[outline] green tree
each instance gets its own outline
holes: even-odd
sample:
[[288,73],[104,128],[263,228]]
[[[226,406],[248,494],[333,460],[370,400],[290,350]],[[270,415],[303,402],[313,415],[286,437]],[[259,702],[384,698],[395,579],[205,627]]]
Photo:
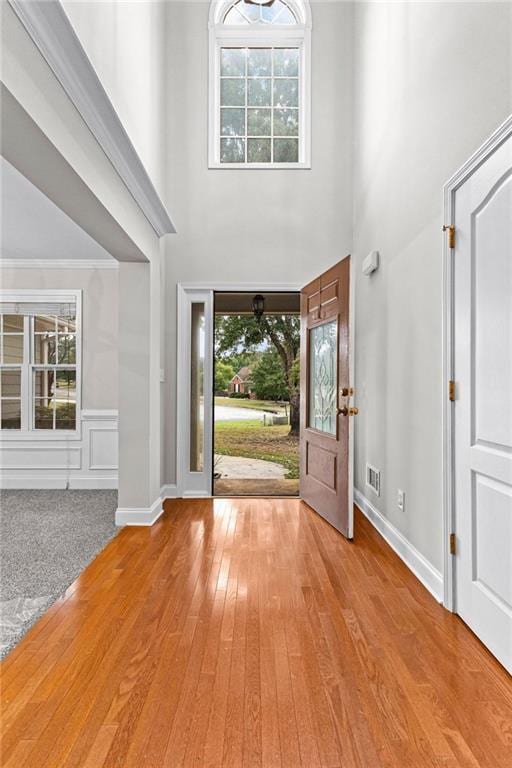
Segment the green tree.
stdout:
[[274,348],[270,348],[261,355],[259,360],[252,370],[251,380],[257,397],[263,400],[287,400],[289,396],[285,370],[282,361]]
[[229,384],[235,373],[235,371],[232,365],[221,360],[217,360],[215,364],[215,391],[223,391],[228,389]]
[[291,434],[299,434],[299,411],[300,401],[298,375],[298,356],[300,345],[300,318],[295,315],[265,315],[259,320],[252,316],[246,315],[218,316],[216,318],[215,346],[217,355],[221,357],[230,354],[238,354],[242,352],[256,352],[267,346],[273,347],[282,362],[290,405],[290,414]]

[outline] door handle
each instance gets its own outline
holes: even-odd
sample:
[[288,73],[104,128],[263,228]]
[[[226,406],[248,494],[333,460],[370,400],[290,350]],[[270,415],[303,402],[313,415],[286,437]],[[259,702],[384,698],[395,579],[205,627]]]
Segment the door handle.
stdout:
[[359,413],[359,409],[356,407],[350,407],[344,406],[343,408],[339,408],[337,409],[338,415],[349,416],[357,415]]

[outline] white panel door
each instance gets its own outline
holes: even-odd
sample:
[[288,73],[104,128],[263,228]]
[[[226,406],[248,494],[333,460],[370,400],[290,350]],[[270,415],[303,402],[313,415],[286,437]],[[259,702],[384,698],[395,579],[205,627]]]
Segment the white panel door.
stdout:
[[457,540],[456,571],[456,611],[508,670],[512,672],[512,137],[509,137],[473,174],[457,191],[455,199],[456,248],[454,256],[455,323],[454,332],[454,358],[456,387],[455,420],[455,507]]

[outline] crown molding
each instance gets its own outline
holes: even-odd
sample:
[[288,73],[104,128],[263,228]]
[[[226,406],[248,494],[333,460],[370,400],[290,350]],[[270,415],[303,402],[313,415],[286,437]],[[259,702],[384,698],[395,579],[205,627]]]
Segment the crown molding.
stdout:
[[119,262],[113,259],[97,259],[93,260],[77,259],[46,259],[0,258],[0,269],[86,269],[95,270],[99,269],[118,270]]
[[176,232],[173,223],[99,78],[59,0],[48,0],[44,2],[26,2],[22,0],[8,0],[11,6],[60,83],[158,236]]

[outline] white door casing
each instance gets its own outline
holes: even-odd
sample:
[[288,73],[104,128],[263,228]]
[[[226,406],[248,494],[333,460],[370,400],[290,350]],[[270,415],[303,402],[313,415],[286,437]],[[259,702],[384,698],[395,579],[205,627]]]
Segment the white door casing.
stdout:
[[456,243],[453,258],[453,372],[457,387],[453,418],[454,458],[453,494],[457,548],[455,559],[455,610],[507,669],[512,672],[512,135],[508,136],[476,169],[455,192],[455,210]]
[[[211,497],[212,487],[212,431],[213,409],[213,328],[214,324],[213,305],[213,290],[201,288],[190,288],[178,285],[178,339],[177,374],[177,494],[184,497]],[[192,353],[191,337],[192,331],[192,305],[197,304],[204,304],[204,345],[202,442],[203,466],[201,471],[192,471],[190,464],[191,426],[191,387]]]

